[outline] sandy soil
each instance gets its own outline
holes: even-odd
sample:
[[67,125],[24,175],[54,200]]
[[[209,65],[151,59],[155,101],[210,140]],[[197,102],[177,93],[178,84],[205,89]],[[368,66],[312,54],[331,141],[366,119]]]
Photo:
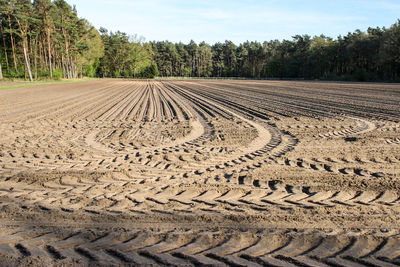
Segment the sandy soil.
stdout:
[[0,91],[0,258],[3,265],[60,266],[108,266],[112,265],[151,266],[167,265],[182,266],[399,266],[400,259],[400,84],[375,84],[263,81],[146,81],[99,80],[89,82],[8,89]]

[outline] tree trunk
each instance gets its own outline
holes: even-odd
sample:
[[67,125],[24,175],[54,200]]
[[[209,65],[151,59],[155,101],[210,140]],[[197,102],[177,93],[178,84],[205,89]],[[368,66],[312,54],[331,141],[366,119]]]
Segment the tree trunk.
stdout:
[[3,79],[2,68],[1,55],[0,57],[0,80],[2,80]]
[[72,78],[76,78],[76,70],[74,61],[72,57],[70,57],[70,70],[71,74],[70,77]]
[[10,38],[12,49],[13,58],[14,62],[14,67],[16,72],[18,72],[16,58],[15,48],[14,41],[12,33],[12,29],[10,15],[8,15],[8,19],[10,32]]
[[43,55],[43,59],[44,65],[47,69],[49,67],[48,62],[49,64],[48,57],[46,50],[46,46],[44,38],[43,39],[42,43]]
[[37,81],[38,75],[38,69],[37,64],[38,66],[37,59],[37,49],[38,51],[37,42],[38,44],[37,39],[35,39],[34,42],[34,51],[33,53],[35,54],[33,55],[34,57],[35,74],[35,78]]
[[23,47],[24,55],[26,66],[30,81],[32,82],[33,80],[31,71],[30,67],[29,58],[27,54],[27,50],[26,47],[27,43],[26,36],[23,40]]
[[64,56],[62,52],[61,55],[61,65],[63,73],[63,78],[65,79],[67,77],[66,74],[67,73],[66,70]]
[[[30,35],[29,40],[28,46],[29,50],[28,58],[30,59],[30,63],[34,65],[34,67],[36,67],[35,60],[34,48],[32,38]],[[31,61],[32,59],[33,57],[33,61]]]
[[71,77],[70,65],[69,48],[69,42],[67,36],[67,34],[64,28],[62,28],[63,36],[64,36],[65,50],[65,56],[66,56],[65,60],[65,64],[63,64],[65,67],[65,72],[67,72],[63,75],[66,76],[69,80]]
[[7,53],[6,49],[4,47],[4,52],[6,64],[7,71],[9,74],[9,65]]
[[71,79],[72,77],[72,68],[71,59],[69,56],[66,60],[67,75],[68,79]]
[[53,78],[52,67],[51,49],[50,42],[50,28],[48,28],[47,31],[47,36],[48,50],[48,54],[49,66],[50,74],[50,78]]
[[38,45],[38,49],[39,65],[39,69],[41,70],[43,65],[42,56],[42,48],[40,40],[40,36],[38,39],[37,47]]
[[[9,70],[9,65],[7,51],[6,49],[5,38],[2,38],[3,42],[3,47],[5,58],[6,63],[6,67],[9,74],[10,68]],[[3,27],[1,27],[1,31],[2,29],[1,33],[3,34],[4,30],[3,32]]]

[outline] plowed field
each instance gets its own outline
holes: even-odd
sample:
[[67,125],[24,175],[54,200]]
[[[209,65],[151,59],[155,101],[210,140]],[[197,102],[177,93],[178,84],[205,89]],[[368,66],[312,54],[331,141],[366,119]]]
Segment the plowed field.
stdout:
[[159,81],[98,80],[87,82],[0,90],[0,258],[2,265],[65,266],[73,265],[194,266],[399,266],[400,259],[400,84],[384,84],[262,81],[217,81],[211,80]]

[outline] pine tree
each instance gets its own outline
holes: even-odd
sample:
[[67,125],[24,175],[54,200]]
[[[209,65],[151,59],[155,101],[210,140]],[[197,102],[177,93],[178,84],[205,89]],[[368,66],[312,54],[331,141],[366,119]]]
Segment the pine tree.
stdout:
[[15,19],[18,25],[18,28],[19,34],[22,40],[22,43],[24,58],[26,66],[26,70],[28,73],[30,81],[33,81],[30,65],[30,61],[28,53],[28,37],[30,26],[32,22],[32,11],[31,2],[28,0],[17,0],[15,4]]
[[33,4],[34,8],[35,8],[36,14],[40,14],[40,29],[45,33],[47,45],[47,56],[49,67],[50,78],[53,78],[53,59],[51,43],[53,25],[53,21],[51,13],[54,7],[51,1],[49,0],[35,0]]
[[2,66],[2,62],[1,53],[0,54],[0,80],[4,79],[3,78]]

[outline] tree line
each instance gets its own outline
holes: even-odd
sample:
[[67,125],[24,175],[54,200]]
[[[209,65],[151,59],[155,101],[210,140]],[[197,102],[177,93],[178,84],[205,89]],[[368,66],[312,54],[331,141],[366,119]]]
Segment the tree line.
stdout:
[[87,20],[79,18],[75,7],[71,7],[65,0],[0,0],[0,79],[4,77],[13,78],[23,78],[31,80],[45,78],[56,79],[100,76],[105,77],[153,77],[157,75],[157,68],[152,56],[151,47],[139,38],[120,32],[112,33],[101,27],[100,32],[91,25]]
[[3,76],[14,78],[38,79],[45,77],[57,79],[64,78],[73,78],[94,73],[93,66],[98,59],[102,57],[104,48],[98,31],[90,25],[88,21],[78,18],[77,11],[63,0],[36,0],[32,2],[28,0],[0,0],[0,29],[1,33],[0,48],[0,60]]
[[145,78],[153,78],[158,75],[157,68],[152,56],[152,51],[150,45],[144,42],[143,39],[136,36],[130,36],[125,33],[117,31],[116,33],[110,32],[104,28],[100,28],[101,38],[105,48],[103,57],[100,58],[96,71],[97,76],[102,77],[122,77]]
[[337,80],[374,81],[400,81],[400,20],[389,28],[369,28],[365,33],[359,30],[334,39],[323,35],[312,37],[308,35],[296,35],[290,40],[275,40],[261,43],[248,41],[237,45],[230,41],[209,45],[203,42],[197,45],[193,40],[187,45],[180,43],[172,43],[167,41],[157,42],[150,42],[160,76],[228,77],[314,79]]
[[0,77],[34,79],[50,78],[54,79],[67,78],[76,78],[84,76],[95,77],[123,77],[144,78],[181,76],[192,77],[229,77],[315,79],[371,81],[400,81],[400,20],[388,28],[370,28],[365,32],[358,30],[335,39],[324,36],[295,35],[292,40],[257,42],[245,42],[237,45],[230,41],[220,42],[210,45],[204,42],[198,44],[192,41],[187,44],[164,41],[146,42],[141,38],[121,32],[109,32],[106,28],[95,29],[87,20],[79,18],[76,9],[63,0],[0,0]]

